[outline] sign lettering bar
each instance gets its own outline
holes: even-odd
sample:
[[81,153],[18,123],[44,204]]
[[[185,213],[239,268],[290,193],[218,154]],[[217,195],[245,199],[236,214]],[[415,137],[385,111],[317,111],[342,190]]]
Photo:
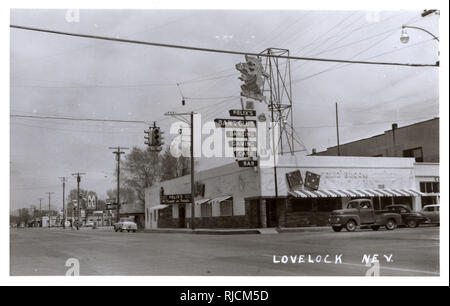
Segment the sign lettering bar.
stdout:
[[256,138],[256,133],[255,131],[241,130],[234,130],[232,131],[226,131],[226,133],[227,137],[244,138]]
[[229,146],[234,148],[238,147],[242,147],[246,148],[251,147],[256,147],[257,145],[256,141],[244,141],[230,140],[229,142]]
[[214,119],[215,124],[221,127],[222,128],[243,128],[241,129],[250,128],[256,128],[256,120],[249,120],[229,119]]
[[236,158],[241,158],[256,157],[256,153],[258,152],[254,151],[235,151],[234,154]]
[[257,167],[258,165],[258,164],[257,160],[238,160],[238,163],[239,167]]
[[256,110],[246,110],[233,109],[229,110],[229,115],[232,116],[236,116],[240,117],[247,116],[256,116]]
[[167,195],[162,195],[161,198],[161,204],[176,204],[187,203],[191,203],[191,194],[171,194]]

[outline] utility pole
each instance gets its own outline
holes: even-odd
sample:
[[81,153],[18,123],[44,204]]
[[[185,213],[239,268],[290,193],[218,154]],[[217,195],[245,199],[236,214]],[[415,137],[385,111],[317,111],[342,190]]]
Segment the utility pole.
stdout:
[[80,206],[81,208],[80,197],[80,186],[81,176],[86,174],[84,173],[78,173],[80,172],[72,174],[72,176],[76,176],[77,180],[77,203],[78,219],[77,226],[76,224],[77,230],[78,230],[81,223],[81,213]]
[[60,177],[61,180],[62,178],[63,188],[63,195],[62,193],[63,201],[63,217],[62,224],[64,230],[65,228],[66,215],[65,204],[65,186],[66,178],[68,177]]
[[43,198],[38,198],[40,203],[39,206],[39,216],[41,224],[41,228],[43,226],[42,221],[42,202]]
[[[194,159],[194,118],[195,112],[185,113],[180,113],[168,112],[164,115],[171,116],[186,123],[190,126],[190,133],[191,131],[190,140],[191,144],[190,148],[191,170],[190,176],[191,184],[191,229],[194,230],[195,228],[194,222],[195,216],[195,181],[194,168],[195,164]],[[183,116],[190,116],[189,120]]]
[[49,204],[48,202],[49,207],[48,216],[49,227],[51,227],[51,194],[53,194],[53,192],[45,192],[49,195],[48,196]]
[[190,112],[190,134],[191,132],[190,138],[191,144],[190,148],[191,168],[191,176],[190,174],[191,180],[191,229],[194,230],[195,228],[194,224],[195,214],[195,196],[194,165],[194,112]]
[[336,111],[336,123],[337,139],[337,146],[338,156],[340,156],[341,155],[340,148],[339,130],[339,126],[338,113],[338,104],[336,101],[335,105]]
[[119,147],[109,147],[109,149],[118,150],[116,151],[111,152],[116,155],[117,165],[117,211],[116,222],[119,222],[120,220],[120,158],[121,154],[125,154],[125,152],[120,149],[127,150],[130,148],[123,147],[117,146]]

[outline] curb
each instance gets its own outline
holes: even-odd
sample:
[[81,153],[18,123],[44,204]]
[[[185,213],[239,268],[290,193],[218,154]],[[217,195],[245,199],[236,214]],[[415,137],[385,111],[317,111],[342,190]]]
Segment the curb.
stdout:
[[167,233],[188,234],[194,234],[215,235],[232,235],[253,234],[260,234],[260,232],[256,229],[231,230],[177,230],[159,229],[157,230],[145,230],[142,232],[147,233]]
[[287,233],[306,232],[328,232],[330,231],[330,227],[299,227],[297,228],[279,228],[277,229],[279,233]]
[[225,230],[203,229],[194,230],[176,229],[164,229],[146,230],[141,231],[147,233],[166,233],[189,234],[193,234],[216,235],[231,235],[254,234],[274,234],[304,232],[326,232],[330,231],[330,227],[302,227],[300,228],[273,228],[274,232],[267,233],[262,229],[251,229],[229,230]]

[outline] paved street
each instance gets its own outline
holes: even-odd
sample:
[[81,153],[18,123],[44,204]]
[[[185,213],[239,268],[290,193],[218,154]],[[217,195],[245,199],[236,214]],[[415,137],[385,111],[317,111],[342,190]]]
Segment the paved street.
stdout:
[[[233,275],[256,276],[276,275],[283,276],[364,276],[369,268],[362,262],[364,254],[380,254],[380,276],[439,276],[439,227],[422,227],[417,229],[398,229],[392,232],[382,231],[376,232],[363,230],[355,233],[335,233],[330,231],[274,234],[264,235],[251,234],[243,235],[206,235],[151,233],[119,233],[86,229],[79,231],[56,229],[11,229],[11,275],[65,275],[68,268],[64,266],[68,258],[75,258],[80,261],[80,275]],[[322,259],[320,263],[308,263],[308,254],[316,259],[319,254]],[[289,257],[289,263],[281,263],[283,254]],[[298,263],[299,255],[305,255],[305,263]],[[338,254],[343,254],[341,258],[342,262],[334,263]],[[323,263],[326,254],[332,263]],[[386,263],[386,259],[390,259],[391,263]]]

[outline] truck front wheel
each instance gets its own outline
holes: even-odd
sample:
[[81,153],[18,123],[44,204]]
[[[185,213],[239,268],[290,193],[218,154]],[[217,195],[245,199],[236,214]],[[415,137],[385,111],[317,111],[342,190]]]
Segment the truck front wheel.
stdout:
[[332,228],[334,231],[335,232],[340,232],[342,230],[342,226],[332,226]]
[[352,220],[349,220],[346,224],[346,230],[349,232],[353,232],[355,231],[357,226],[356,227],[356,222]]
[[385,226],[387,230],[393,230],[395,229],[397,225],[395,221],[396,220],[390,219],[389,219],[386,224]]

